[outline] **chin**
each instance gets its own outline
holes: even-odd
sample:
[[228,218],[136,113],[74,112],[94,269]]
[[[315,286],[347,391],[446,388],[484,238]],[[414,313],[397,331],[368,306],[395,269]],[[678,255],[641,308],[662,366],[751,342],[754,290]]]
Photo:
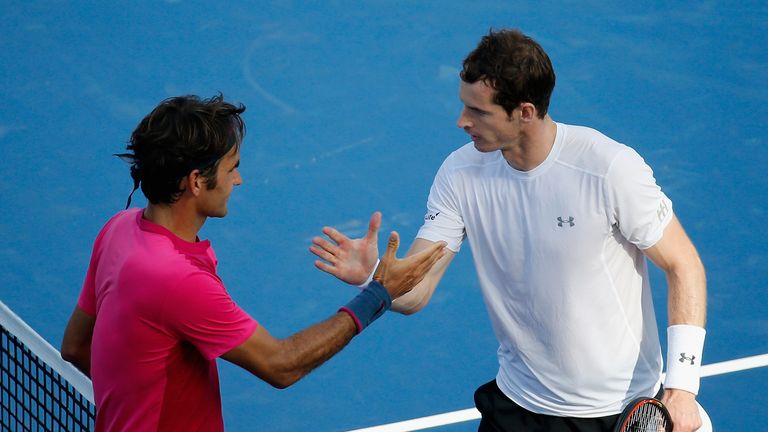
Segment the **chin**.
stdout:
[[217,210],[209,214],[208,217],[215,218],[221,218],[225,217],[228,213],[228,209],[224,207],[224,209]]
[[491,147],[485,147],[478,145],[475,141],[474,146],[477,151],[485,153],[495,151],[500,149],[496,147],[489,148]]

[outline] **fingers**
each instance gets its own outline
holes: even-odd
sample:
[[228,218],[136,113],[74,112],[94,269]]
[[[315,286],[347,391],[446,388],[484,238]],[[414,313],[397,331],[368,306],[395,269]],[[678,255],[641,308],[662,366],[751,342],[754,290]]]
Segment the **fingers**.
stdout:
[[410,256],[417,257],[422,260],[428,260],[434,257],[438,257],[444,255],[447,243],[443,241],[439,241],[432,244],[415,254]]
[[443,241],[438,241],[428,247],[426,250],[431,250],[429,251],[436,250],[442,250],[447,247],[447,242]]
[[408,259],[412,259],[418,262],[418,267],[429,269],[446,254],[445,248],[448,244],[441,241],[433,244],[416,254],[410,256]]
[[317,247],[312,244],[309,249],[313,254],[322,259],[330,263],[335,263],[336,259],[336,256],[328,251]]
[[337,277],[339,277],[339,272],[338,268],[328,264],[322,261],[316,260],[314,263],[315,267],[322,271],[323,271]]
[[429,269],[446,254],[446,250],[445,246],[448,245],[444,242],[440,242],[427,249],[430,253],[430,257],[427,263]]
[[399,235],[396,231],[392,231],[389,237],[387,248],[383,257],[383,260],[395,262],[396,258],[396,253],[399,247]]
[[378,212],[374,212],[370,220],[369,225],[368,231],[366,237],[369,241],[377,239],[377,235],[381,225],[382,220],[382,216],[381,212],[376,211]]
[[338,254],[339,250],[338,246],[332,243],[324,238],[320,237],[314,237],[312,240],[313,244],[320,248],[321,248],[335,255]]
[[349,240],[349,238],[334,228],[330,227],[324,227],[321,231],[325,234],[335,242],[338,244]]

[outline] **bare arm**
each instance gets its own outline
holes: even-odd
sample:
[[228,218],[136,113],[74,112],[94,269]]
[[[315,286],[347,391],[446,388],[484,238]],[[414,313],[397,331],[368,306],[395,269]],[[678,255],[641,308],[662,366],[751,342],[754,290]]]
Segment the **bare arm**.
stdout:
[[86,313],[78,307],[75,308],[66,327],[61,347],[61,354],[63,359],[70,362],[87,376],[90,376],[91,342],[96,318]]
[[[670,325],[683,324],[704,327],[706,320],[706,279],[703,265],[694,246],[675,217],[666,228],[662,238],[654,246],[644,251],[650,260],[665,272],[668,286],[668,313]],[[694,394],[681,389],[667,388],[663,400],[669,409],[676,431],[695,431],[702,425]]]
[[[428,304],[437,286],[441,280],[451,262],[456,254],[452,251],[446,249],[445,255],[433,266],[421,282],[414,287],[411,291],[394,301],[392,305],[392,310],[404,314],[409,315],[418,312]],[[408,251],[407,256],[418,253],[434,244],[435,243],[424,239],[416,238]]]
[[706,280],[704,268],[696,249],[688,237],[679,221],[675,216],[665,230],[662,238],[653,246],[644,251],[650,260],[657,266],[665,272],[668,285],[668,316],[670,325],[681,324],[689,324],[704,327],[706,322]]
[[[324,321],[282,340],[273,338],[262,326],[258,327],[247,341],[221,356],[226,360],[238,365],[256,375],[277,388],[284,388],[294,383],[340,351],[356,334],[357,328],[352,318],[346,313],[338,313]],[[399,244],[399,237],[396,232],[391,234],[387,250],[373,278],[383,285],[392,298],[398,298],[422,280],[429,270],[444,255],[444,243],[436,243],[417,254],[413,254],[402,260],[396,259],[395,253]]]
[[[369,225],[368,231],[365,236],[357,239],[351,239],[334,228],[328,227],[323,228],[323,233],[327,235],[331,241],[320,237],[313,238],[313,243],[310,247],[310,251],[321,259],[314,262],[317,268],[332,275],[349,284],[361,284],[373,270],[378,253],[377,242],[377,236],[381,221],[381,213],[376,212],[372,215]],[[455,255],[452,251],[446,249],[445,254],[432,268],[422,281],[410,292],[393,302],[392,310],[405,314],[412,314],[422,309],[429,302],[435,289]],[[410,248],[406,256],[411,256],[431,247],[435,242],[416,238]]]
[[249,339],[239,346],[224,354],[222,358],[247,370],[277,388],[285,388],[296,382],[342,349],[356,333],[356,327],[351,317],[345,313],[338,313],[328,319],[283,340],[273,338],[263,326],[259,325]]

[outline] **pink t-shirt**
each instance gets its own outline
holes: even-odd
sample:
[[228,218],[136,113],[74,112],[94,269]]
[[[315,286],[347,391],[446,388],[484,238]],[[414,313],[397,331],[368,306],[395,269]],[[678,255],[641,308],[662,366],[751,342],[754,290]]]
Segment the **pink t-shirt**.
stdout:
[[179,238],[166,229],[142,218],[142,208],[117,213],[105,226],[96,239],[87,276],[77,305],[84,311],[96,316],[91,355],[91,371],[97,408],[96,431],[182,430],[187,431],[222,431],[223,423],[216,358],[241,344],[252,334],[258,323],[234,303],[216,273],[216,258],[208,240],[191,243]]

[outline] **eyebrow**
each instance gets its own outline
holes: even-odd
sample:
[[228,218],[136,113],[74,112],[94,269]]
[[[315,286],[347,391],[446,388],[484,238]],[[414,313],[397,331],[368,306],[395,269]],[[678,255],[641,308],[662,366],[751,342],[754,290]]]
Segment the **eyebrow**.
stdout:
[[484,114],[489,114],[492,112],[484,110],[472,105],[467,104],[459,95],[459,99],[460,101],[464,106],[464,107],[475,112],[481,113]]
[[465,107],[473,111],[480,113],[486,114],[490,114],[490,111],[487,111],[474,106],[468,105],[465,104]]

